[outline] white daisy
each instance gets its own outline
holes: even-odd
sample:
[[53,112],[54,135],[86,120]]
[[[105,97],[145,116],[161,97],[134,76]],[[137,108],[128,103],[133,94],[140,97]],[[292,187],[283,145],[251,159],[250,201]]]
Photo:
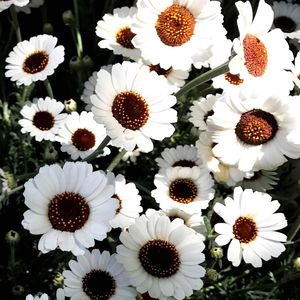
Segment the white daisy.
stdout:
[[53,74],[58,65],[64,61],[64,46],[59,46],[55,47],[57,42],[57,38],[50,35],[43,34],[30,38],[30,40],[25,40],[17,44],[9,54],[9,57],[5,59],[8,64],[4,67],[8,70],[4,73],[6,77],[10,77],[12,81],[16,81],[17,85],[30,85],[31,83],[39,80],[44,81],[48,76]]
[[193,104],[190,108],[191,114],[191,118],[190,116],[189,121],[196,127],[200,129],[198,130],[205,130],[207,129],[207,125],[206,123],[209,116],[213,115],[213,106],[215,102],[219,99],[223,97],[223,95],[217,94],[215,95],[208,95],[204,98],[202,98],[202,97],[197,100],[193,102]]
[[161,157],[155,159],[160,169],[159,172],[162,173],[168,168],[171,167],[177,167],[175,166],[184,167],[189,167],[191,168],[195,166],[200,166],[202,162],[198,155],[196,147],[188,145],[179,145],[175,147],[177,148],[165,148],[165,150],[161,153]]
[[295,64],[293,69],[294,81],[298,88],[300,88],[300,52],[299,50],[295,58],[294,64]]
[[241,182],[237,183],[238,186],[240,186],[245,189],[245,188],[249,188],[255,191],[264,192],[266,191],[274,188],[274,185],[277,185],[279,180],[278,175],[277,177],[277,172],[273,171],[261,170],[253,172],[252,171],[252,176],[243,179]]
[[[237,21],[240,35],[241,36],[233,41],[233,48],[237,55],[229,62],[230,73],[238,75],[240,79],[253,81],[252,84],[256,86],[256,90],[272,89],[276,89],[284,91],[288,91],[293,88],[292,79],[289,72],[285,71],[292,68],[293,53],[292,54],[281,30],[277,29],[270,31],[274,15],[271,7],[262,0],[260,0],[254,20],[250,2],[236,2],[236,6],[239,12],[239,16]],[[280,84],[274,84],[274,80]]]
[[166,169],[164,173],[155,175],[154,182],[156,189],[151,192],[151,194],[159,204],[160,208],[163,210],[174,208],[180,209],[188,213],[192,213],[201,212],[201,209],[207,208],[210,200],[212,200],[214,196],[214,191],[213,187],[214,183],[209,173],[206,169],[196,166],[191,168],[187,167],[175,167]]
[[163,2],[154,0],[139,0],[137,3],[138,9],[136,20],[132,26],[132,30],[136,35],[131,41],[136,47],[141,49],[143,59],[149,61],[154,65],[159,65],[165,69],[172,67],[176,69],[186,70],[190,68],[193,63],[197,63],[197,67],[207,64],[212,54],[211,48],[220,38],[225,37],[225,30],[222,25],[223,19],[220,5],[217,1],[195,0],[172,0]]
[[194,290],[199,290],[203,285],[201,278],[205,273],[204,267],[198,265],[204,261],[204,256],[202,252],[204,248],[204,244],[198,234],[183,224],[182,220],[177,218],[171,222],[167,216],[152,212],[149,214],[143,215],[136,220],[136,223],[130,226],[127,232],[122,232],[120,236],[121,245],[117,246],[117,260],[124,265],[132,285],[135,286],[138,292],[143,293],[148,292],[151,297],[163,300],[170,299],[183,299],[187,296],[191,296]]
[[29,1],[28,5],[22,7],[18,6],[16,7],[16,11],[19,12],[23,12],[27,14],[30,14],[31,12],[31,8],[37,8],[43,5],[44,4],[44,0],[30,0],[30,3]]
[[75,255],[82,255],[85,248],[94,247],[95,240],[103,240],[111,229],[109,222],[115,215],[116,210],[118,206],[118,201],[112,197],[114,193],[114,186],[109,184],[106,175],[97,170],[93,172],[92,165],[85,162],[66,162],[62,168],[58,165],[45,166],[41,168],[36,176],[25,183],[25,192],[24,190],[25,204],[30,208],[24,214],[24,218],[22,224],[25,229],[29,230],[31,234],[42,234],[38,244],[38,249],[44,253],[46,253],[59,247],[63,251],[71,251]]
[[80,157],[81,159],[85,158],[97,149],[97,148],[106,136],[106,131],[104,125],[97,123],[93,118],[94,116],[92,112],[83,111],[80,115],[76,112],[73,112],[67,116],[66,120],[63,123],[60,128],[56,140],[61,143],[61,151],[70,154],[72,159],[75,160]]
[[81,96],[81,100],[85,103],[86,103],[85,110],[90,111],[91,111],[92,104],[90,98],[92,94],[95,94],[95,89],[97,81],[97,73],[95,70],[89,78],[84,84],[84,87],[83,92]]
[[96,35],[102,39],[98,44],[100,48],[106,48],[112,50],[116,55],[120,54],[126,57],[128,57],[134,60],[138,59],[140,56],[140,50],[135,48],[133,44],[132,45],[132,40],[135,35],[131,30],[132,25],[137,11],[137,7],[122,7],[120,8],[115,8],[112,15],[108,13],[104,15],[102,20],[98,21],[96,29]]
[[28,294],[25,299],[26,300],[48,300],[49,298],[47,294],[45,293],[44,293],[40,296],[33,296],[32,294]]
[[290,3],[282,1],[278,2],[274,1],[272,5],[272,8],[274,12],[274,17],[273,26],[282,30],[285,36],[290,38],[292,39],[296,39],[300,40],[300,5],[295,3]]
[[275,213],[280,206],[278,200],[273,200],[268,194],[259,192],[254,192],[250,189],[243,190],[240,186],[234,189],[233,199],[228,196],[225,200],[225,205],[218,203],[214,206],[214,211],[224,219],[225,223],[219,223],[215,225],[215,231],[220,234],[215,241],[220,246],[230,243],[227,254],[227,259],[232,262],[233,266],[239,266],[242,258],[246,263],[250,263],[255,267],[262,267],[262,259],[266,261],[271,259],[271,257],[277,257],[285,250],[285,246],[280,242],[286,242],[287,236],[276,231],[287,226],[287,222],[283,213]]
[[228,186],[234,186],[245,177],[248,173],[240,171],[239,169],[233,166],[227,165],[222,163],[213,153],[212,149],[215,145],[212,142],[210,136],[205,132],[201,132],[198,141],[196,142],[196,146],[198,150],[199,155],[201,158],[205,167],[212,172],[215,180],[220,183],[224,184]]
[[129,287],[129,281],[121,264],[116,261],[116,254],[109,255],[111,254],[107,251],[103,251],[102,253],[97,249],[93,249],[90,253],[87,249],[84,255],[77,256],[77,260],[73,260],[69,261],[69,266],[71,270],[66,270],[63,272],[64,278],[64,294],[72,299],[89,300],[101,299],[110,300],[134,300],[137,292],[131,287]]
[[246,97],[241,93],[238,95],[228,95],[214,104],[214,114],[208,120],[208,129],[212,138],[212,142],[217,144],[213,148],[213,154],[225,164],[237,166],[242,171],[261,170],[259,169],[272,170],[283,164],[287,160],[285,156],[292,158],[297,158],[300,156],[299,143],[296,139],[300,129],[299,119],[297,114],[298,108],[294,106],[297,104],[287,97],[276,96],[262,97],[257,98],[251,97]]
[[110,222],[110,226],[111,225],[113,229],[119,227],[123,229],[134,223],[136,218],[139,217],[139,213],[143,211],[141,204],[141,197],[134,183],[131,182],[126,184],[126,180],[124,176],[120,174],[116,176],[112,173],[110,171],[107,175],[109,182],[115,183],[115,194],[112,196],[119,201],[119,207],[117,208],[116,215]]
[[113,146],[125,148],[127,151],[131,151],[137,146],[142,152],[150,152],[153,148],[153,144],[151,139],[161,140],[172,135],[175,129],[170,123],[176,122],[177,118],[177,114],[175,110],[170,108],[177,102],[175,96],[171,95],[172,91],[164,78],[149,70],[148,67],[126,61],[121,64],[114,64],[110,73],[102,68],[98,73],[98,79],[96,87],[96,95],[91,95],[91,100],[93,105],[92,110],[98,123],[104,124],[107,130],[107,134],[111,137]]
[[62,113],[64,106],[62,103],[50,98],[51,97],[46,97],[45,99],[41,98],[34,98],[32,102],[28,101],[26,103],[23,107],[20,112],[24,119],[19,120],[18,122],[22,127],[21,132],[25,133],[29,132],[31,136],[35,137],[36,141],[49,140],[54,141],[57,134],[60,126],[65,120],[68,114]]
[[27,5],[29,2],[29,0],[3,0],[5,1],[0,1],[0,12],[1,12],[7,9],[12,5],[15,5],[17,8],[17,6],[21,7]]

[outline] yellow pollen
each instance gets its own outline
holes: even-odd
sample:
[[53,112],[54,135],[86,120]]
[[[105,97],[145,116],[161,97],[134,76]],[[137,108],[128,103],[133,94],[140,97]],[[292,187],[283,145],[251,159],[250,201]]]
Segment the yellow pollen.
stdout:
[[43,71],[46,67],[48,63],[49,59],[49,55],[43,50],[38,50],[34,52],[27,57],[26,58],[23,63],[23,68],[24,72],[31,74],[34,74]]
[[116,42],[118,43],[125,48],[129,49],[133,49],[135,48],[133,44],[132,45],[132,40],[135,35],[128,26],[125,26],[117,31],[116,36]]

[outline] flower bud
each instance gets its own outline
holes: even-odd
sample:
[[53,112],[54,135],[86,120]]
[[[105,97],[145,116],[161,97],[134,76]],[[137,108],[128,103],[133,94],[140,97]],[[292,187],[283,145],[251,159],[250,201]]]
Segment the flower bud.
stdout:
[[20,236],[18,232],[13,230],[11,230],[7,232],[5,236],[5,240],[8,244],[13,245],[14,245],[18,244],[20,240]]
[[94,63],[90,56],[86,55],[85,55],[82,60],[83,66],[85,69],[89,70],[93,68],[94,64]]
[[216,260],[220,260],[223,256],[223,249],[220,247],[216,247],[218,246],[211,248],[210,253],[212,258],[214,258]]
[[55,287],[62,287],[64,283],[64,275],[63,277],[62,273],[58,272],[58,274],[57,272],[53,280],[53,283]]
[[294,268],[298,271],[300,271],[300,257],[298,257],[293,260],[293,264]]
[[77,111],[77,104],[75,100],[73,99],[68,99],[70,100],[65,100],[64,103],[65,109],[68,113],[72,112]]
[[43,33],[52,35],[54,31],[53,25],[50,23],[45,23],[43,26]]
[[79,57],[75,56],[74,57],[73,56],[69,62],[69,66],[71,70],[77,72],[83,69],[83,64],[82,60]]
[[64,11],[62,15],[62,18],[65,25],[73,27],[74,25],[75,27],[75,17],[72,11],[70,10],[66,10],[68,11]]
[[212,281],[217,281],[220,277],[219,273],[214,269],[207,269],[206,275],[208,278],[209,279]]
[[12,287],[12,294],[15,296],[22,296],[20,295],[24,294],[25,290],[23,286],[19,285],[16,285]]
[[51,145],[45,148],[44,155],[45,160],[49,163],[50,162],[54,162],[56,161],[58,157],[58,153],[55,148]]

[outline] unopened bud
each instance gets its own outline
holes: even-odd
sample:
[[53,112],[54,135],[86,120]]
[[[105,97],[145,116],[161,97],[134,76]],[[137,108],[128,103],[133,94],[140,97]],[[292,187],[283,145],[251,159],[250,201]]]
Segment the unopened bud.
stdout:
[[86,55],[85,55],[82,60],[83,66],[85,69],[89,70],[93,68],[94,64],[94,63],[90,56]]
[[213,259],[214,258],[216,260],[220,260],[223,256],[223,249],[220,247],[216,247],[218,246],[211,248],[210,253]]
[[55,276],[53,280],[53,283],[55,287],[62,287],[64,283],[64,275],[63,277],[62,273],[58,272]]
[[8,244],[13,245],[14,245],[18,244],[20,240],[20,236],[18,232],[13,230],[11,230],[7,232],[5,236],[5,240]]
[[53,25],[50,23],[45,23],[43,26],[43,33],[52,35],[54,31]]
[[46,147],[44,152],[44,156],[45,160],[49,163],[50,162],[54,162],[56,161],[58,157],[58,153],[54,147],[55,146],[49,145],[51,146]]
[[70,10],[66,10],[68,11],[64,11],[62,15],[62,18],[65,25],[73,27],[75,24],[75,18],[73,12]]
[[75,56],[74,57],[73,56],[69,62],[69,66],[71,70],[77,72],[83,69],[83,64],[82,60],[79,57]]
[[70,100],[65,100],[64,103],[65,109],[68,113],[72,112],[77,111],[77,104],[75,100],[73,99],[68,99]]
[[219,273],[214,269],[207,269],[206,274],[206,275],[208,278],[209,279],[212,281],[217,281],[220,277]]
[[23,286],[19,285],[16,285],[12,287],[12,294],[15,296],[20,296],[24,294],[25,290]]
[[294,268],[298,271],[300,271],[300,257],[297,257],[297,258],[293,260],[293,264]]

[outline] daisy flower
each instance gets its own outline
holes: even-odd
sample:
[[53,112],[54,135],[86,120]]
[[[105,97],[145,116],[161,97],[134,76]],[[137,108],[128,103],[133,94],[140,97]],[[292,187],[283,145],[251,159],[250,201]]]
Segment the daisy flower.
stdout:
[[158,202],[161,209],[164,210],[173,208],[177,208],[189,213],[201,212],[201,209],[207,208],[209,201],[213,199],[214,195],[214,191],[213,187],[214,183],[209,173],[206,169],[196,166],[191,168],[187,167],[175,167],[166,169],[164,174],[155,174],[154,182],[156,189],[151,192],[152,197]]
[[118,206],[118,201],[112,197],[114,193],[114,186],[108,183],[107,177],[99,171],[93,171],[92,165],[85,162],[66,162],[62,168],[57,164],[40,168],[39,172],[36,176],[25,183],[25,192],[24,190],[25,204],[30,208],[24,214],[24,218],[22,224],[25,229],[29,230],[31,234],[42,234],[38,244],[38,248],[41,252],[46,253],[59,247],[63,251],[71,251],[75,255],[83,255],[85,248],[93,247],[95,243],[95,239],[100,241],[106,238],[107,232],[111,229],[109,222],[115,215],[116,210]]
[[107,130],[107,134],[111,137],[113,146],[125,148],[127,151],[131,151],[137,146],[142,152],[150,152],[153,148],[153,144],[151,139],[161,140],[172,135],[175,129],[170,123],[176,122],[177,118],[177,112],[171,108],[176,102],[175,96],[171,95],[172,92],[164,77],[162,78],[154,72],[150,72],[148,67],[126,61],[121,64],[114,64],[110,73],[102,68],[98,73],[98,79],[96,87],[96,95],[91,96],[92,105],[92,110],[98,123],[104,124]]
[[70,270],[66,270],[63,272],[64,280],[64,294],[72,299],[89,300],[95,299],[116,300],[131,300],[136,298],[136,291],[131,287],[129,287],[129,281],[125,273],[125,271],[122,265],[116,261],[116,254],[110,255],[109,251],[103,251],[102,253],[97,249],[93,249],[90,253],[87,249],[84,255],[77,256],[77,260],[73,260],[69,261]]
[[29,1],[28,5],[22,7],[18,6],[16,7],[16,11],[19,12],[23,12],[27,14],[30,14],[31,12],[31,8],[37,8],[43,5],[44,4],[44,0],[30,0],[30,3]]
[[202,97],[197,100],[192,103],[194,104],[190,107],[191,115],[189,121],[196,127],[203,131],[207,129],[207,125],[206,123],[209,116],[213,115],[214,111],[213,110],[213,106],[217,100],[223,97],[223,95],[217,94],[215,95],[208,95],[204,98],[202,98]]
[[[240,37],[233,41],[233,48],[237,55],[230,61],[229,65],[230,73],[238,76],[244,80],[251,80],[256,86],[257,90],[261,89],[264,90],[267,86],[273,88],[279,88],[283,91],[290,91],[293,87],[291,75],[286,70],[290,70],[292,66],[293,54],[292,54],[281,30],[277,29],[269,31],[272,25],[274,14],[271,7],[264,0],[260,0],[254,20],[250,1],[244,2],[239,1],[235,3],[239,13],[238,21],[237,20]],[[280,78],[280,83],[279,87],[272,81]]]
[[139,212],[140,214],[143,210],[140,204],[141,204],[141,197],[134,183],[131,182],[126,184],[126,180],[124,176],[120,174],[116,176],[112,173],[110,171],[107,175],[109,182],[115,183],[115,194],[112,196],[119,201],[119,207],[117,208],[115,217],[110,221],[110,225],[114,228],[120,227],[120,228],[124,229],[135,222],[135,219],[139,217]]
[[134,60],[140,58],[140,50],[135,48],[133,44],[132,45],[132,40],[135,35],[132,31],[132,25],[137,11],[137,7],[122,7],[120,8],[116,8],[113,10],[113,14],[105,14],[102,20],[98,21],[96,29],[96,35],[102,39],[98,44],[100,48],[106,48],[112,50],[114,54],[120,54],[126,57],[128,57]]
[[294,81],[298,88],[300,88],[300,51],[299,51],[296,56],[295,59],[294,65],[295,64],[293,69]]
[[3,1],[0,1],[0,12],[1,12],[7,9],[12,5],[14,5],[18,7],[22,7],[28,4],[29,2],[29,0],[7,0]]
[[85,103],[86,103],[85,110],[87,111],[91,111],[92,104],[90,98],[92,94],[95,94],[95,89],[97,81],[97,73],[95,70],[89,78],[84,84],[84,87],[83,92],[81,96],[81,100]]
[[264,192],[266,191],[274,188],[274,185],[277,185],[279,180],[278,175],[277,177],[277,172],[273,171],[261,170],[253,172],[252,171],[252,175],[248,177],[243,179],[244,180],[236,184],[240,186],[245,189],[246,188],[251,189],[255,191]]
[[172,67],[176,69],[186,70],[190,68],[193,63],[197,63],[197,68],[207,63],[211,55],[211,48],[221,37],[225,37],[226,32],[222,25],[223,19],[220,5],[217,1],[195,0],[173,0],[161,2],[154,0],[139,0],[137,3],[138,9],[136,20],[132,26],[132,31],[136,34],[132,40],[133,45],[137,48],[141,49],[141,54],[144,59],[151,62],[154,65],[159,65],[165,69]]
[[80,115],[77,112],[73,112],[67,116],[66,120],[61,126],[58,133],[56,140],[61,143],[61,151],[70,154],[72,159],[75,160],[80,157],[81,159],[85,158],[97,149],[97,148],[106,136],[106,131],[103,125],[96,122],[93,118],[94,116],[92,112],[83,111]]
[[44,293],[40,296],[34,296],[30,294],[26,296],[25,300],[48,300],[49,298],[47,294],[45,293]]
[[277,257],[285,250],[285,246],[280,242],[286,242],[287,236],[276,231],[287,226],[287,222],[283,213],[274,213],[279,209],[280,205],[277,200],[272,200],[271,196],[265,193],[258,192],[254,192],[250,189],[243,190],[240,186],[234,189],[233,199],[228,196],[225,200],[225,205],[218,203],[214,206],[214,210],[218,215],[222,217],[225,223],[219,223],[215,225],[215,231],[220,234],[215,241],[220,246],[226,245],[230,242],[227,253],[227,259],[235,266],[239,266],[242,258],[246,263],[250,263],[255,267],[262,267],[262,260],[268,261],[273,257]]
[[274,17],[273,26],[282,30],[285,36],[292,39],[296,39],[300,40],[300,5],[295,3],[290,3],[282,1],[278,2],[274,1],[272,5],[272,8],[274,12]]
[[41,98],[34,98],[32,102],[28,101],[26,103],[23,107],[20,112],[24,118],[17,122],[22,126],[21,133],[30,133],[30,136],[35,137],[36,141],[40,141],[45,140],[55,141],[56,135],[58,133],[60,125],[65,121],[67,114],[61,113],[65,107],[62,103],[50,98],[51,97],[46,97],[45,99]]
[[220,183],[224,184],[228,186],[234,186],[245,177],[248,173],[240,171],[239,169],[233,166],[228,165],[224,164],[214,155],[212,150],[215,145],[212,142],[210,137],[207,132],[201,132],[198,141],[196,142],[196,146],[198,150],[199,155],[203,161],[203,165],[211,172],[212,172],[215,180]]
[[199,290],[203,285],[201,278],[205,273],[204,267],[198,265],[204,261],[204,256],[202,252],[204,248],[204,244],[199,235],[189,228],[184,225],[182,220],[176,219],[171,222],[168,217],[157,212],[147,213],[137,219],[135,224],[131,225],[127,231],[120,234],[120,239],[122,245],[117,246],[117,260],[123,264],[132,285],[135,286],[139,293],[148,293],[151,297],[163,300],[171,299],[169,297],[177,299],[182,299],[193,294],[193,290]]
[[44,81],[48,76],[53,74],[58,65],[64,61],[64,46],[59,46],[55,47],[57,42],[57,38],[51,35],[43,34],[31,38],[18,43],[9,54],[8,58],[6,58],[7,65],[5,67],[7,70],[4,75],[11,78],[11,81],[16,81],[17,85],[29,85],[33,82],[41,80]]
[[213,153],[222,163],[238,167],[240,170],[245,172],[253,170],[273,170],[287,161],[286,156],[292,158],[297,158],[300,156],[299,143],[296,139],[300,129],[299,119],[297,113],[298,109],[289,97],[274,96],[253,98],[241,94],[228,96],[215,103],[214,108],[214,114],[208,120],[208,130],[212,138],[212,142],[216,144],[212,149]]
[[175,147],[177,148],[165,148],[165,150],[161,153],[161,157],[155,159],[160,169],[159,172],[162,173],[168,168],[171,167],[189,167],[191,168],[195,166],[200,166],[202,162],[198,155],[197,150],[198,149],[193,146],[187,145],[181,146],[183,145],[179,145]]

